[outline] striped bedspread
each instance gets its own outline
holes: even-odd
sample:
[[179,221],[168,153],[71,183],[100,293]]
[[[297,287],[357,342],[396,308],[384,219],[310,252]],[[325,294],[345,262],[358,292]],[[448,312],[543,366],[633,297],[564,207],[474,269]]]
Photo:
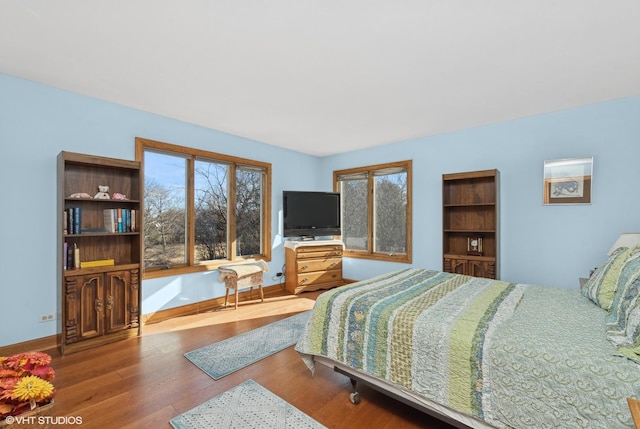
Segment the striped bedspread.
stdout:
[[626,401],[627,397],[640,398],[640,366],[616,355],[616,349],[607,341],[604,328],[605,311],[592,303],[575,290],[504,282],[412,268],[397,271],[328,291],[319,296],[311,316],[296,349],[310,369],[314,371],[314,356],[323,356],[391,383],[412,393],[488,423],[496,428],[633,428]]
[[[522,295],[522,289],[510,283],[419,269],[406,269],[380,276],[357,284],[334,289],[318,297],[308,328],[308,335],[298,343],[297,350],[303,354],[325,356],[412,390],[416,388],[435,396],[439,402],[471,415],[482,418],[483,352],[488,332],[512,313]],[[313,369],[312,360],[306,359],[307,364]]]

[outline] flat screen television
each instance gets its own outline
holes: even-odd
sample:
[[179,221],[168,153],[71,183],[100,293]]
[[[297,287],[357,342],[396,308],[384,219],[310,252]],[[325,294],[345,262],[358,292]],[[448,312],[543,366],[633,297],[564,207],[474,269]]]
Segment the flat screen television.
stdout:
[[340,194],[336,192],[292,191],[283,191],[283,233],[285,237],[311,237],[341,235],[340,198]]

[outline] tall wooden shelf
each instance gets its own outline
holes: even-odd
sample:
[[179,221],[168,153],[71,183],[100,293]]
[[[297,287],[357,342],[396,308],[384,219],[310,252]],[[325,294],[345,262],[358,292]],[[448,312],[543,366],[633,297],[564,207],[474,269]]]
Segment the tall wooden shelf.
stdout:
[[[494,279],[498,277],[499,233],[499,173],[497,169],[448,174],[443,174],[443,271]],[[479,244],[474,248],[470,242],[478,238]]]
[[[61,354],[66,354],[90,348],[140,334],[140,274],[142,253],[141,168],[139,162],[94,156],[63,151],[58,156],[58,197],[57,246],[59,278],[58,283],[58,342]],[[104,213],[105,209],[117,209],[136,212],[136,219],[129,231],[125,226],[121,232],[109,232],[105,225]],[[113,260],[113,265],[106,265],[80,268],[67,263],[68,259],[65,253],[65,243],[69,249],[78,246],[81,262]],[[81,213],[80,231],[74,233],[67,219],[66,211],[77,207]],[[110,197],[116,192],[127,196],[124,200],[92,198],[98,191],[98,185],[108,185]],[[70,197],[74,194],[87,194],[84,198]]]

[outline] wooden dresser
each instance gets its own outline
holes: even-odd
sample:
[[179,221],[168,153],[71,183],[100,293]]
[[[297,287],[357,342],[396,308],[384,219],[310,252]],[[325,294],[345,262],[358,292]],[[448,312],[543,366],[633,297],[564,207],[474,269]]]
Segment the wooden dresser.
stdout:
[[294,295],[304,291],[311,291],[321,289],[327,289],[344,284],[342,274],[342,266],[343,244],[340,240],[321,240],[317,241],[286,241],[285,246],[285,281],[286,289]]

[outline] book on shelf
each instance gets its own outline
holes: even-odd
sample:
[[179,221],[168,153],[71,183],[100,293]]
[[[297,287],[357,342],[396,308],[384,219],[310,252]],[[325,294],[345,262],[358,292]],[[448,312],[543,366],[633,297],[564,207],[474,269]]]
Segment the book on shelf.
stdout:
[[69,269],[80,268],[80,250],[77,245],[77,243],[73,243],[73,245],[65,243],[66,260],[65,269]]
[[118,210],[117,208],[117,222],[118,228],[117,232],[120,233],[125,232],[123,226],[123,214],[124,210],[119,208]]
[[131,211],[131,216],[130,231],[132,232],[136,232],[137,230],[136,226],[137,210],[133,209]]
[[75,207],[73,210],[73,217],[74,215],[73,222],[74,220],[73,227],[73,233],[76,234],[80,234],[81,232],[81,226],[82,211],[80,207]]
[[103,211],[104,223],[104,228],[107,232],[114,233],[116,232],[116,227],[117,221],[114,209],[104,209]]
[[65,216],[64,214],[65,222],[65,233],[70,234],[81,234],[82,215],[82,211],[80,207],[72,207],[65,210]]
[[68,245],[65,247],[66,255],[65,254],[66,260],[66,269],[71,269],[74,267],[74,263],[73,246],[70,244],[64,243]]
[[100,267],[103,266],[112,266],[116,263],[114,263],[114,259],[104,259],[100,260],[86,261],[80,263],[80,268]]
[[104,223],[104,230],[111,233],[115,233],[136,232],[136,224],[137,210],[124,208],[116,208],[114,209],[106,209],[103,211]]

